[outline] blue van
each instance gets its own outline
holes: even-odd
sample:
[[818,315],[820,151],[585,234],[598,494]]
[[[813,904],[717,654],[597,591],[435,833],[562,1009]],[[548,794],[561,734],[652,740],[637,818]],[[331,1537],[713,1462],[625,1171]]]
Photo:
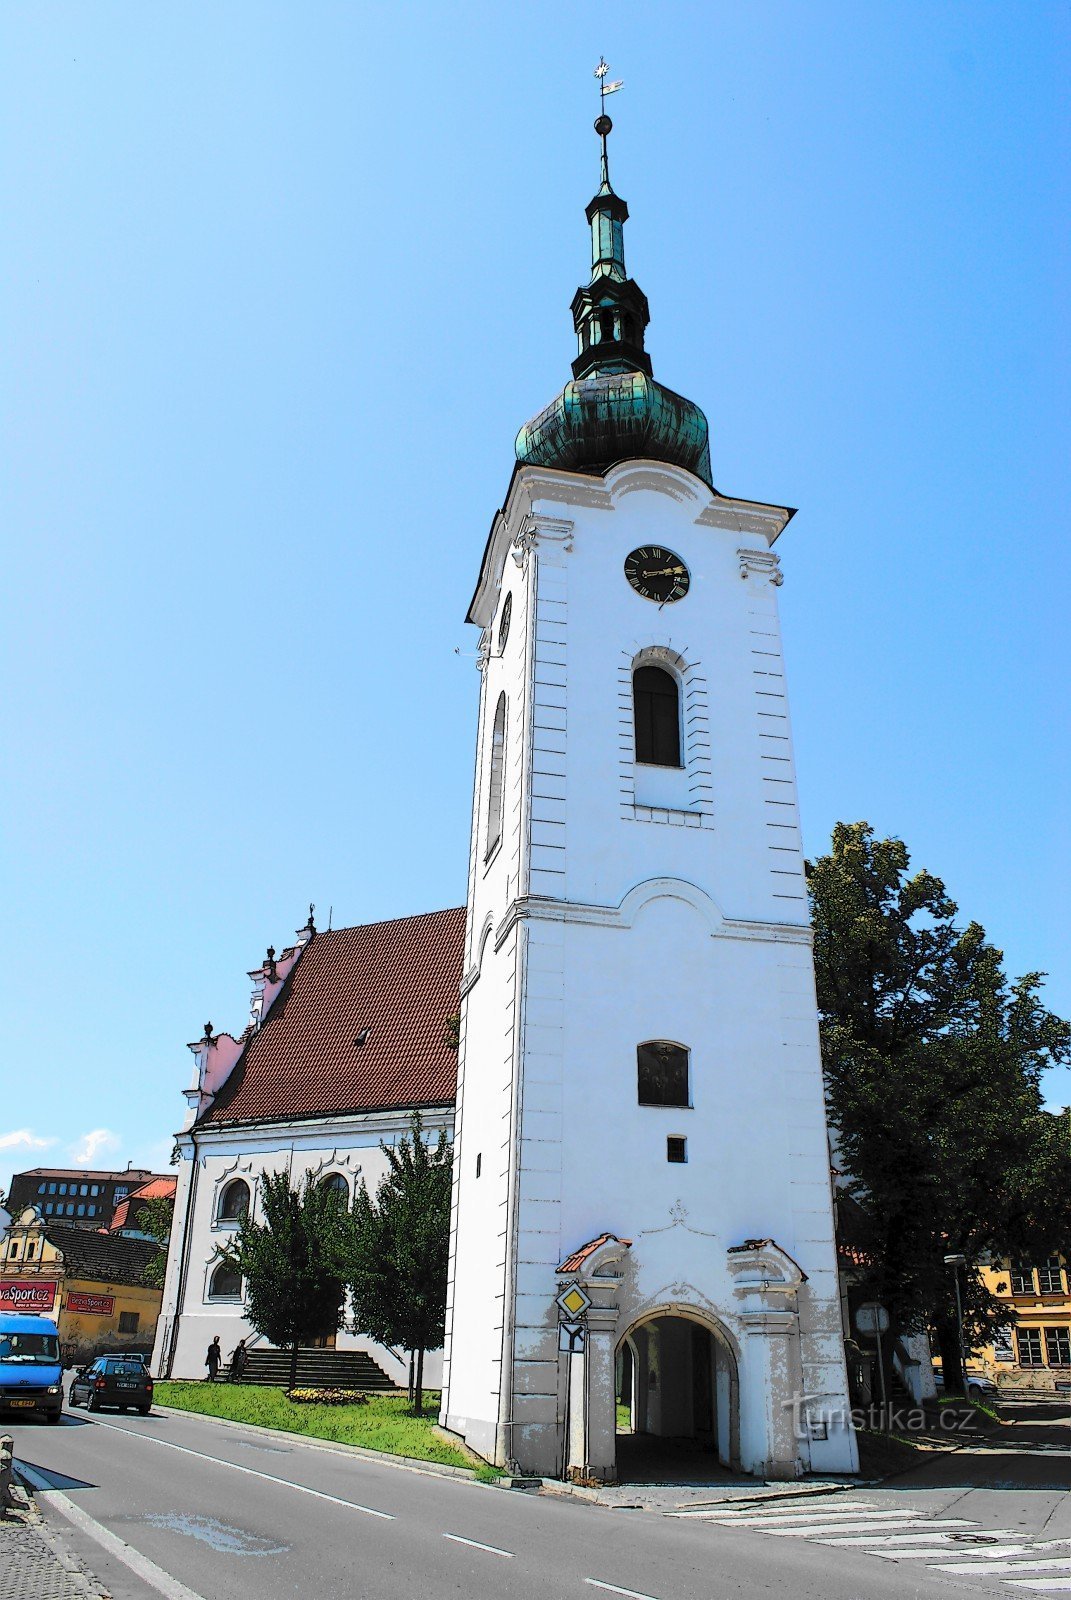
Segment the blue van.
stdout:
[[58,1331],[55,1321],[49,1317],[26,1314],[0,1312],[0,1414],[43,1415],[49,1424],[59,1424],[62,1414],[63,1390]]

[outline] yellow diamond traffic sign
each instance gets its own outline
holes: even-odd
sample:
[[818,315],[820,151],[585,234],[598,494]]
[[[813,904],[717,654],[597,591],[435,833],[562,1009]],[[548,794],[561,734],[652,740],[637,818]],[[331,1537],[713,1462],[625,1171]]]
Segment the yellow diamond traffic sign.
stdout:
[[574,1319],[582,1314],[591,1304],[590,1298],[579,1285],[574,1282],[561,1292],[557,1297],[556,1302],[560,1309],[569,1317]]

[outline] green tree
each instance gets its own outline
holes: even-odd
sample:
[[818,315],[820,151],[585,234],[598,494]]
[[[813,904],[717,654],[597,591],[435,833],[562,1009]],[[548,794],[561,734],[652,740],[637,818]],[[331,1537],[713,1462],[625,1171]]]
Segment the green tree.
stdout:
[[433,1146],[424,1136],[420,1116],[413,1114],[410,1133],[395,1146],[380,1144],[389,1165],[373,1199],[363,1182],[355,1196],[339,1267],[352,1296],[354,1330],[382,1343],[409,1349],[415,1356],[414,1409],[419,1415],[423,1400],[423,1371],[425,1351],[441,1348],[444,1340],[449,1240],[452,1152],[444,1131]]
[[1007,1308],[986,1291],[974,1267],[985,1255],[1023,1254],[1062,1243],[1071,1227],[1071,1161],[1066,1132],[1043,1108],[1039,1077],[1046,1066],[1068,1062],[1071,1028],[1040,1003],[1041,972],[1008,981],[1001,955],[975,921],[962,927],[942,881],[925,870],[911,874],[908,848],[898,839],[877,840],[868,823],[836,826],[830,853],[807,867],[815,941],[815,961],[827,1103],[852,1206],[864,1293],[888,1306],[895,1334],[936,1327],[948,1393],[963,1387],[952,1276],[944,1255],[966,1255],[969,1269],[962,1280],[965,1342],[970,1349],[1007,1322]]
[[299,1346],[337,1330],[340,1323],[344,1292],[336,1266],[346,1213],[337,1193],[316,1181],[309,1171],[300,1190],[293,1186],[288,1173],[262,1173],[258,1184],[263,1221],[254,1221],[248,1214],[242,1219],[233,1244],[220,1256],[245,1279],[248,1318],[253,1327],[276,1347],[291,1350],[290,1388],[295,1387]]
[[137,1226],[140,1232],[146,1233],[159,1247],[159,1253],[149,1261],[142,1274],[143,1283],[151,1287],[162,1287],[165,1279],[167,1252],[173,1222],[174,1200],[163,1196],[157,1196],[139,1204]]

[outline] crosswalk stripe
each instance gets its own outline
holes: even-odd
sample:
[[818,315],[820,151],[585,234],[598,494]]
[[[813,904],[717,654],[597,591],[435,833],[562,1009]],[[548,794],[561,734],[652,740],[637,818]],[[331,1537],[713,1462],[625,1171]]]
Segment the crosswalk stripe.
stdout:
[[874,1503],[847,1499],[842,1500],[833,1496],[807,1497],[806,1505],[787,1506],[784,1501],[763,1505],[753,1503],[745,1507],[736,1508],[707,1505],[702,1509],[733,1519],[759,1515],[770,1515],[819,1510],[825,1507],[840,1510],[875,1509]]
[[[955,1548],[948,1543],[953,1536],[947,1532],[929,1533],[921,1532],[899,1532],[882,1535],[875,1534],[828,1538],[818,1537],[812,1542],[834,1546],[900,1546],[913,1548],[924,1543],[931,1545],[931,1553],[936,1553],[932,1547]],[[994,1538],[1019,1538],[1019,1534],[1012,1530],[991,1530]],[[911,1528],[925,1528],[928,1524],[922,1521],[907,1525]]]
[[1025,1554],[1030,1547],[1019,1545],[997,1545],[988,1550],[976,1548],[959,1552],[959,1562],[950,1562],[939,1568],[934,1558],[940,1555],[956,1556],[957,1552],[952,1547],[939,1550],[932,1547],[925,1549],[906,1549],[899,1551],[873,1550],[873,1554],[889,1560],[925,1559],[934,1563],[935,1568],[942,1570],[960,1570],[959,1563],[963,1563],[963,1570],[989,1570],[989,1562],[1001,1558]]
[[[989,1572],[999,1572],[1018,1573],[1050,1571],[1055,1568],[1071,1569],[1071,1560],[1066,1557],[1061,1558],[1018,1560],[1014,1559],[998,1560],[983,1564],[979,1563],[978,1570]],[[957,1563],[935,1563],[935,1570],[956,1571],[970,1570]]]
[[[863,1521],[830,1525],[808,1525],[786,1528],[773,1528],[766,1530],[771,1537],[796,1537],[805,1538],[814,1535],[865,1533],[870,1530],[877,1536],[887,1531],[912,1528],[929,1529],[935,1525],[929,1520],[906,1518],[895,1523],[871,1523]],[[954,1527],[976,1527],[973,1523],[955,1522]]]

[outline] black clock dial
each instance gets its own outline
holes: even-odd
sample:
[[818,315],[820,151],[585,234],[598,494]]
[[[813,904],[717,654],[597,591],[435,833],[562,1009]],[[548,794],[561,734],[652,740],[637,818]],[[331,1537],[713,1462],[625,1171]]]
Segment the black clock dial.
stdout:
[[642,597],[659,603],[674,602],[687,595],[691,577],[683,560],[673,552],[653,544],[633,550],[625,560],[624,571],[628,582]]

